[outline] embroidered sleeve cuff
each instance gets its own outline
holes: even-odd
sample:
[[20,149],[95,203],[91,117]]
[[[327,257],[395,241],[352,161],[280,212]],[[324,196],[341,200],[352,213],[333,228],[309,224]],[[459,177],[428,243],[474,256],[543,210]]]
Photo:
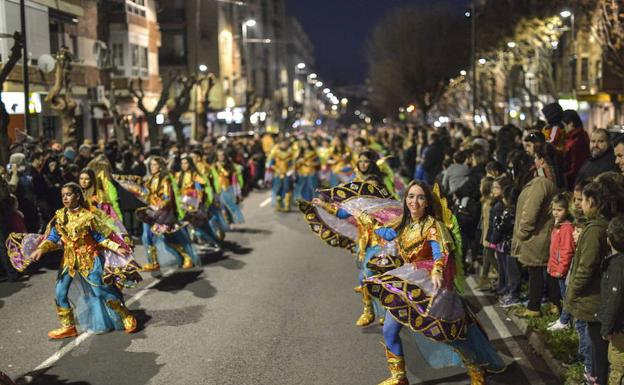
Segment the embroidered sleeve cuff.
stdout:
[[444,267],[444,258],[437,259],[434,263],[432,270],[431,275],[441,276],[443,275]]
[[49,240],[45,240],[38,246],[38,250],[40,250],[43,252],[41,253],[46,253],[50,251],[58,249],[59,247],[57,244]]
[[115,252],[118,252],[120,248],[120,246],[116,243],[109,239],[102,240],[99,244],[106,248]]

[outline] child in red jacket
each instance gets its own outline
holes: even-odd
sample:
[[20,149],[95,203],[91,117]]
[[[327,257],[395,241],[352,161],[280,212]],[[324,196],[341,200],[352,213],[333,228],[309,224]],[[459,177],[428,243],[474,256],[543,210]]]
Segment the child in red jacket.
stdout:
[[[562,193],[555,196],[552,201],[551,210],[555,221],[555,225],[551,234],[550,253],[547,267],[550,302],[557,306],[558,309],[562,309],[561,302],[565,296],[566,286],[565,282],[576,247],[574,236],[575,227],[572,221],[572,217],[570,208],[571,200],[569,193]],[[571,315],[565,311],[561,311],[559,319],[549,325],[548,330],[553,331],[568,329],[571,324]]]

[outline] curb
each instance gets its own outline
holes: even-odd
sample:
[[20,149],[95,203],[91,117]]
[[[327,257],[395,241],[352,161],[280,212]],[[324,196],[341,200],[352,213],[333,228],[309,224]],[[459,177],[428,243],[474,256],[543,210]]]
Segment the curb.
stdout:
[[559,379],[565,379],[566,369],[559,360],[555,359],[552,354],[543,342],[539,334],[529,327],[529,322],[522,318],[518,317],[510,312],[504,311],[507,315],[521,332],[523,334],[527,337],[528,341],[531,346],[543,359],[546,364],[555,376],[559,377]]

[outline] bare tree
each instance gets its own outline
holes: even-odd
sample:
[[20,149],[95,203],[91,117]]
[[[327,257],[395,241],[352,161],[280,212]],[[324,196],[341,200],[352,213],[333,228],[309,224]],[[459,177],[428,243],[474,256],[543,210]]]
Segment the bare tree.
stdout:
[[610,70],[620,78],[624,78],[624,4],[618,0],[599,0],[599,15],[598,34],[605,49],[605,56],[610,66]]
[[185,142],[183,131],[183,125],[181,121],[182,115],[189,110],[191,99],[191,91],[196,83],[196,76],[177,76],[173,87],[178,90],[170,101],[168,114],[169,120],[173,125],[175,130],[177,143],[182,149]]
[[197,113],[198,117],[195,135],[196,135],[195,139],[201,141],[207,134],[207,128],[208,124],[207,119],[207,114],[210,104],[209,94],[216,82],[214,74],[208,72],[208,74],[199,76],[196,83],[197,85],[197,92],[196,96],[199,100]]
[[56,62],[55,65],[55,80],[53,85],[45,99],[46,102],[50,103],[51,108],[57,112],[61,116],[62,138],[63,143],[75,143],[76,139],[76,126],[75,113],[77,105],[76,101],[73,97],[72,92],[71,76],[73,56],[67,47],[61,47],[55,55]]
[[376,108],[391,116],[395,116],[399,108],[415,102],[422,116],[425,121],[429,111],[441,97],[449,84],[449,80],[468,64],[468,24],[461,14],[447,4],[436,2],[402,8],[394,9],[378,23],[367,43],[366,56],[368,62],[370,82],[372,88],[371,101]]
[[[16,31],[13,35],[14,44],[11,50],[11,53],[7,62],[0,71],[0,96],[2,92],[4,83],[15,66],[22,56],[22,51],[23,45],[21,33]],[[7,111],[6,107],[0,98],[0,163],[5,165],[8,161],[9,153],[9,145],[8,128],[10,121],[10,116]]]
[[176,77],[169,77],[165,82],[161,94],[154,108],[151,111],[145,104],[145,93],[143,79],[139,78],[130,82],[128,90],[136,100],[138,108],[143,112],[148,124],[148,133],[151,146],[155,146],[159,143],[160,135],[156,117],[165,105],[169,97],[169,92],[172,84]]

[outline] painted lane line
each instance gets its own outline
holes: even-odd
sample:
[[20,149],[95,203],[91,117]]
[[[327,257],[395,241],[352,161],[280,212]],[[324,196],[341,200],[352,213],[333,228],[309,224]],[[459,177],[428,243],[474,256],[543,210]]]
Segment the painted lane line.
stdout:
[[[476,289],[477,284],[473,276],[466,278],[466,282],[482,307],[484,311],[495,327],[497,333],[512,354],[515,361],[522,361],[527,362],[530,366],[530,361],[524,352],[520,347],[511,333],[508,327],[503,321],[501,317],[492,306],[488,306],[484,300],[484,294],[478,292]],[[546,385],[545,383],[539,374],[529,366],[521,365],[519,362],[518,365],[527,380],[533,385]],[[507,335],[513,338],[505,338],[504,335]]]
[[270,197],[266,199],[259,204],[260,209],[261,208],[265,207],[271,203],[272,198]]
[[[68,353],[83,343],[87,339],[97,333],[90,332],[86,332],[79,335],[79,336],[63,347],[36,367],[33,371],[34,372],[40,371],[53,365]],[[163,279],[173,274],[176,269],[170,269],[164,273],[158,278],[153,281],[133,296],[126,301],[126,305],[128,306],[142,298],[148,291],[150,289],[156,285]],[[34,379],[32,376],[25,376],[26,381],[30,382]]]

